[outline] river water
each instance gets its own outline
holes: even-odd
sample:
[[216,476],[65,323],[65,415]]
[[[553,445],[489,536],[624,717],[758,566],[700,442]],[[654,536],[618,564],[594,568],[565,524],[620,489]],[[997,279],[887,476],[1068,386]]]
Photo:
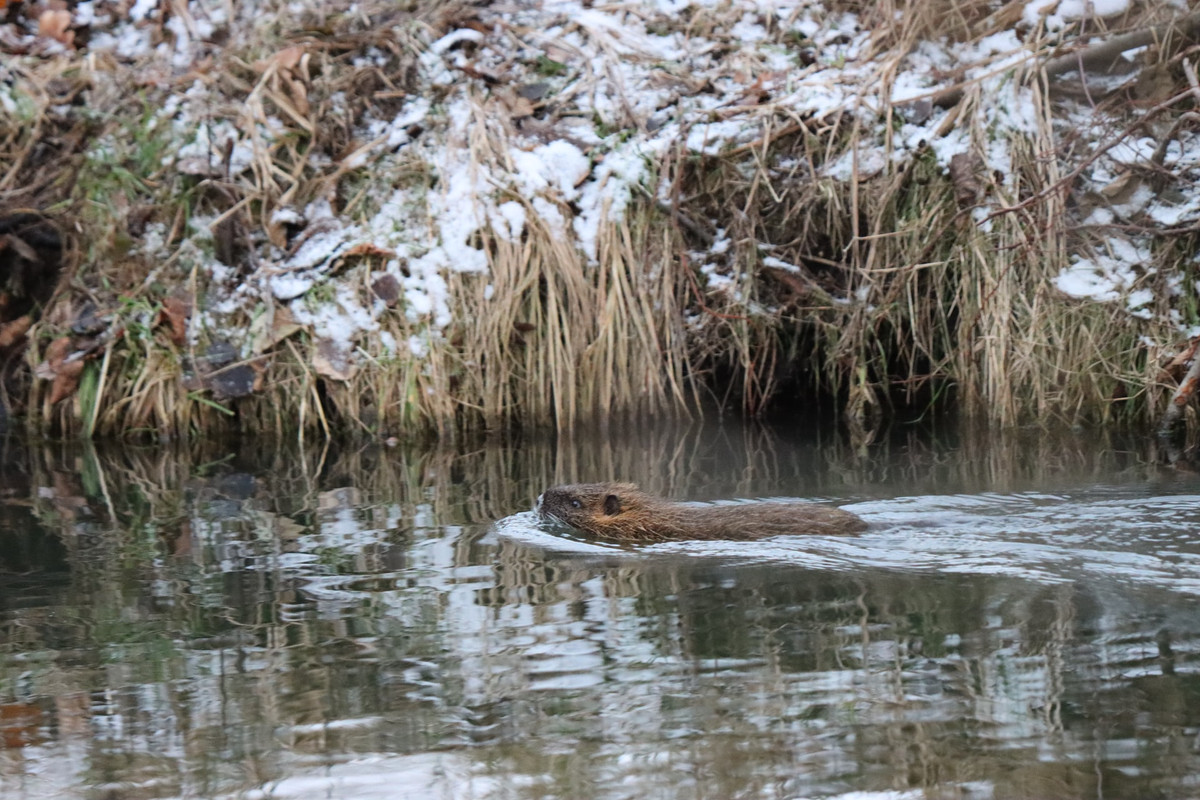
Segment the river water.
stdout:
[[[633,425],[571,437],[397,447],[196,444],[184,449],[86,448],[7,441],[0,466],[0,798],[421,798],[470,799],[623,798],[1195,798],[1200,786],[1200,476],[1158,462],[1145,442],[1096,435],[897,429],[873,444],[852,446],[838,435],[712,422]],[[800,496],[844,505],[872,523],[866,534],[845,538],[783,537],[756,543],[677,543],[637,548],[606,547],[541,528],[529,510],[539,490],[556,483],[612,478],[683,500]]]

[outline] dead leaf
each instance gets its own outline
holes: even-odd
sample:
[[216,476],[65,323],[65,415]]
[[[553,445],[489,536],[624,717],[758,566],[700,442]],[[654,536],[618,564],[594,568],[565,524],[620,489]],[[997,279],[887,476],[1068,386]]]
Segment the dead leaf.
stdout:
[[187,325],[191,312],[191,304],[182,298],[172,296],[165,299],[159,312],[156,324],[165,322],[170,328],[169,339],[177,346],[182,346],[186,343],[187,331]]
[[216,370],[222,367],[232,364],[240,358],[240,349],[229,341],[224,339],[216,339],[210,343],[198,361],[198,366],[208,370]]
[[274,536],[274,541],[287,542],[295,542],[310,531],[308,527],[297,523],[284,514],[271,516],[269,524]]
[[292,313],[288,307],[277,307],[272,322],[272,332],[276,342],[281,341],[301,329],[302,326],[296,322]]
[[302,329],[301,325],[297,324],[290,310],[284,306],[276,306],[272,315],[260,315],[251,325],[252,351],[255,355],[260,355]]
[[272,59],[278,68],[286,70],[293,71],[300,63],[305,53],[305,47],[301,45],[292,45],[281,50],[274,55]]
[[7,348],[23,341],[33,322],[31,315],[27,314],[15,319],[0,325],[0,349]]
[[28,37],[22,35],[18,28],[13,25],[0,25],[0,48],[7,55],[26,55],[31,49]]
[[185,371],[181,377],[181,384],[184,389],[189,392],[199,392],[207,390],[207,385],[204,378],[191,371]]
[[277,221],[273,218],[266,224],[266,230],[268,238],[271,244],[281,249],[286,249],[287,245],[287,226],[285,222]]
[[1200,337],[1192,337],[1186,346],[1162,367],[1159,378],[1160,382],[1166,380],[1177,381],[1181,380],[1187,368],[1195,357],[1200,346]]
[[1156,63],[1156,58],[1152,57],[1148,61],[1153,66],[1148,66],[1140,71],[1134,85],[1133,91],[1139,102],[1149,105],[1156,105],[1164,102],[1174,95],[1178,90],[1175,70],[1170,64],[1171,59],[1164,59]]
[[461,28],[469,28],[486,35],[492,33],[493,29],[481,21],[477,11],[466,4],[450,3],[444,5],[434,19],[434,28],[442,33]]
[[1136,192],[1141,188],[1143,183],[1142,179],[1131,170],[1127,170],[1099,189],[1100,194],[1114,205],[1122,205],[1130,202]]
[[41,262],[37,252],[27,243],[22,239],[14,234],[5,234],[0,236],[0,252],[11,247],[17,254],[21,258],[36,264]]
[[518,85],[516,89],[516,94],[532,103],[542,101],[550,91],[552,87],[548,82],[541,81]]
[[48,404],[54,405],[64,399],[71,397],[78,389],[80,377],[84,368],[85,362],[83,356],[65,362],[59,367],[51,388]]
[[307,88],[302,81],[285,76],[281,78],[297,110],[303,116],[308,117],[310,113],[310,105],[307,96]]
[[74,32],[69,30],[72,20],[72,12],[65,10],[45,10],[39,15],[38,26],[38,35],[54,39],[67,46],[73,46]]
[[318,342],[317,349],[313,356],[313,367],[318,374],[338,381],[349,381],[355,373],[355,366],[350,360],[349,348],[340,345],[328,339],[323,339]]
[[56,372],[61,366],[63,362],[72,349],[72,342],[71,337],[63,336],[52,341],[46,350],[43,363],[47,364],[50,368]]
[[535,112],[534,106],[528,99],[514,95],[505,98],[504,102],[508,109],[511,116],[514,120],[532,116]]
[[276,106],[294,121],[308,132],[313,135],[316,131],[314,122],[311,120],[297,108],[293,101],[280,91],[268,91],[264,93]]
[[318,510],[354,509],[362,507],[364,503],[362,492],[359,488],[352,486],[346,486],[323,491],[318,493],[316,506]]
[[953,156],[949,163],[948,169],[955,191],[956,201],[960,209],[969,209],[975,207],[979,202],[983,194],[983,188],[977,174],[982,165],[981,161],[976,156],[965,153],[960,153]]
[[250,365],[255,374],[252,386],[252,392],[257,393],[262,391],[265,385],[268,368],[268,364],[261,360],[252,361]]
[[311,133],[315,131],[314,123],[309,118],[311,108],[307,94],[309,79],[309,54],[304,45],[294,45],[282,49],[269,58],[256,62],[254,67],[262,75],[267,87],[265,94],[278,108]]
[[394,307],[398,301],[401,289],[401,284],[395,276],[385,273],[379,276],[372,282],[371,286],[373,294],[381,300],[390,308]]
[[343,257],[358,256],[378,256],[390,258],[395,256],[395,252],[382,248],[370,243],[360,243],[350,248],[342,254]]

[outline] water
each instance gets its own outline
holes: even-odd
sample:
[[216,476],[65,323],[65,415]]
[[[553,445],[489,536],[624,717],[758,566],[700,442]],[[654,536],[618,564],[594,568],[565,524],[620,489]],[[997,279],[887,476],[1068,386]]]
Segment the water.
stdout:
[[[172,452],[127,446],[101,451],[8,443],[0,468],[0,796],[7,798],[855,798],[1184,798],[1200,794],[1200,476],[1158,466],[1144,444],[1101,437],[901,431],[878,443],[853,449],[839,438],[713,423],[597,432],[572,439],[415,448],[194,447]],[[802,497],[842,503],[872,523],[862,536],[609,547],[542,529],[527,508],[547,484],[620,477],[677,498]]]

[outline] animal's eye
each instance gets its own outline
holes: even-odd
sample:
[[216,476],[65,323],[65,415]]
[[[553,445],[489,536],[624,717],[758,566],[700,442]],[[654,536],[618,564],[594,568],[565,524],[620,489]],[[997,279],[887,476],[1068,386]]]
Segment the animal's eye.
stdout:
[[581,508],[581,502],[577,499],[572,499],[570,502],[572,507],[576,509]]

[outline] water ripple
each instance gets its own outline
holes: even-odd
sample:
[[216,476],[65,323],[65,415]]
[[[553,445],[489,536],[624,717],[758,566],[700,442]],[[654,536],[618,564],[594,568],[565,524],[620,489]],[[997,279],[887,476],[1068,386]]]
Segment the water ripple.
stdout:
[[757,542],[675,542],[628,548],[572,538],[542,525],[531,511],[501,519],[494,527],[496,533],[551,552],[585,555],[631,553],[794,563],[815,569],[846,570],[870,568],[1004,575],[1054,583],[1101,575],[1129,582],[1148,584],[1190,594],[1200,594],[1200,542],[1194,534],[1200,527],[1200,495],[1113,496],[1118,492],[1101,487],[1071,495],[1038,493],[914,496],[861,502],[843,506],[864,518],[871,528],[860,536],[784,536]]

